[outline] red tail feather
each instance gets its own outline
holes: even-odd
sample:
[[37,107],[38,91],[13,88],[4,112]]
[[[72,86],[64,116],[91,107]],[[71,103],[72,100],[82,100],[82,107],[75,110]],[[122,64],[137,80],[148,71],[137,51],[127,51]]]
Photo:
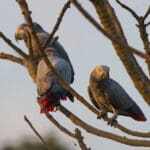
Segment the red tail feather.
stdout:
[[[51,111],[50,112],[54,111],[55,105],[48,105],[49,100],[50,102],[50,97],[49,95],[46,99],[42,100],[42,105],[44,109],[45,107],[45,109],[47,112]],[[61,100],[66,100],[67,98],[68,97],[65,96],[61,97]],[[41,113],[45,112],[41,109],[40,112]]]
[[145,116],[142,114],[130,114],[130,116],[134,119],[138,121],[146,121],[147,120]]
[[[48,113],[49,111],[52,112],[54,110],[55,106],[53,105],[48,105],[48,101],[50,100],[50,96],[49,95],[46,99],[42,100],[42,105],[44,109],[45,107],[45,109]],[[41,113],[45,112],[41,109],[40,112]]]

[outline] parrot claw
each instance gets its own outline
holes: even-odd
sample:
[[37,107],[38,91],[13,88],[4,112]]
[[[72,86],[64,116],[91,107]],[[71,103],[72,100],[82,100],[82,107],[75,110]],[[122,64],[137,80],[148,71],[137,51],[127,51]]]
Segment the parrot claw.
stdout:
[[97,119],[99,119],[104,118],[104,120],[107,116],[107,112],[105,111],[100,111],[97,117]]
[[108,125],[113,126],[114,126],[114,123],[117,123],[117,120],[116,120],[119,112],[117,110],[113,113],[115,114],[110,118],[108,120]]
[[109,117],[107,124],[111,126],[114,126],[114,123],[117,123],[117,120],[112,117],[110,119]]

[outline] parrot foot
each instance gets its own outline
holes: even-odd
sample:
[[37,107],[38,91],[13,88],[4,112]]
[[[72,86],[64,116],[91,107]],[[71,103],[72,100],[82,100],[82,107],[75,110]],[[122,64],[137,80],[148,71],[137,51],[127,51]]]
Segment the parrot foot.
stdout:
[[110,118],[108,118],[108,120],[107,124],[111,126],[114,126],[114,123],[117,123],[117,120],[112,117]]
[[105,119],[107,116],[107,112],[105,111],[100,111],[97,117],[97,119],[101,119],[101,118]]
[[114,126],[114,123],[117,123],[117,119],[116,121],[118,115],[118,111],[115,111],[113,115],[113,116],[108,119],[108,125],[113,126]]

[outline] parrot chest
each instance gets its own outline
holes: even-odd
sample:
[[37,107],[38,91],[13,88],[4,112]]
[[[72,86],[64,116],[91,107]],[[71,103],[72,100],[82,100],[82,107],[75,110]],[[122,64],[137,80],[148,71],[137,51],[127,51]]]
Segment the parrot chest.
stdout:
[[113,109],[112,105],[111,105],[107,95],[107,89],[105,85],[100,85],[96,83],[93,83],[91,87],[91,91],[94,98],[100,108],[103,109],[110,111],[113,111]]

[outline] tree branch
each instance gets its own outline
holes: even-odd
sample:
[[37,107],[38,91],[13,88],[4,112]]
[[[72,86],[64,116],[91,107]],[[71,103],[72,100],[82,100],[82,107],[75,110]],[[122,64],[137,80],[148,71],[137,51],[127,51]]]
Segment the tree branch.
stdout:
[[31,122],[27,117],[27,116],[24,115],[24,119],[29,126],[37,136],[41,141],[44,145],[47,150],[51,150],[51,148],[49,148],[45,141],[42,137],[34,127]]
[[24,65],[24,63],[23,59],[20,58],[6,53],[1,52],[0,55],[0,59],[3,59],[8,60],[12,62],[17,63],[21,65]]
[[125,137],[119,136],[115,134],[101,130],[94,127],[90,125],[89,125],[80,119],[71,112],[64,107],[63,106],[59,106],[58,109],[61,112],[72,122],[78,126],[79,126],[88,132],[97,136],[98,136],[112,140],[120,143],[132,146],[139,146],[150,147],[150,141],[146,140],[142,140],[130,139]]
[[83,140],[84,140],[84,138],[81,134],[81,132],[77,127],[75,130],[75,136],[78,142],[81,149],[82,150],[91,150],[91,148],[87,148],[87,147]]
[[150,5],[149,7],[143,18],[144,18],[145,21],[146,19],[150,14]]
[[62,10],[58,18],[57,17],[57,21],[55,25],[56,26],[54,26],[52,31],[48,38],[42,46],[42,49],[45,49],[50,42],[52,42],[52,40],[55,34],[59,27],[60,23],[61,23],[63,18],[66,11],[70,6],[70,1],[67,1]]
[[41,103],[42,102],[38,99],[37,98],[37,103],[38,103],[40,107],[43,111],[48,120],[54,124],[59,130],[71,137],[77,140],[77,142],[78,142],[81,149],[82,150],[91,150],[88,148],[87,147],[83,140],[85,139],[83,138],[79,129],[75,129],[75,133],[73,133],[69,130],[63,126],[51,115],[47,112]]
[[130,8],[122,3],[118,0],[115,1],[123,8],[129,11],[136,20],[140,19],[139,18],[139,16]]
[[1,31],[0,33],[0,37],[12,48],[21,56],[24,58],[28,58],[28,55],[19,48],[14,44],[13,44],[11,40],[6,37]]

